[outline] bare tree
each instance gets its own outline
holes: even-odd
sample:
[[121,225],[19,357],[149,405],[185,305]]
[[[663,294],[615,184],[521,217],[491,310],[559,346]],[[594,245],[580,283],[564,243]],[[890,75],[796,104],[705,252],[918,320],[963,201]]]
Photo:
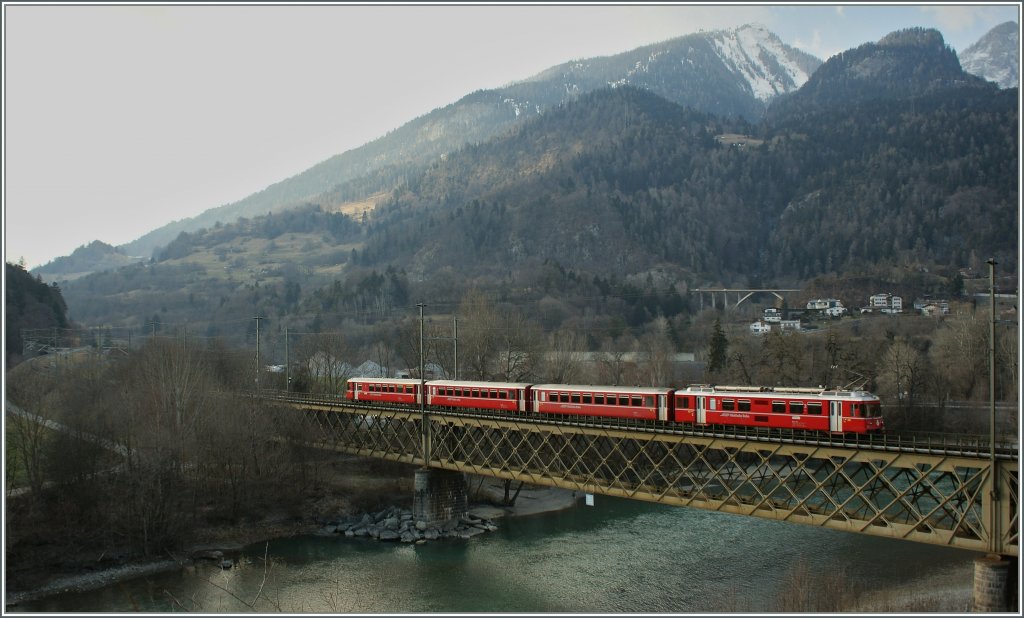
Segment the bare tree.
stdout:
[[801,368],[803,359],[802,342],[798,335],[773,330],[762,339],[762,370],[759,380],[764,385],[777,385],[788,386],[800,383]]
[[629,337],[621,337],[615,340],[608,339],[601,345],[601,356],[598,371],[599,378],[602,383],[612,385],[622,385],[627,383],[626,375],[629,363],[627,359],[629,350],[633,347],[633,340]]
[[493,368],[498,365],[499,338],[500,320],[498,311],[490,301],[478,290],[472,290],[464,296],[459,308],[459,315],[464,317],[460,321],[460,365],[468,379],[488,379],[492,374]]
[[351,367],[345,360],[351,356],[351,350],[345,337],[339,333],[319,333],[304,336],[296,354],[302,365],[302,370],[307,378],[309,390],[313,392],[337,394],[341,394],[350,375]]
[[904,339],[897,339],[891,344],[883,355],[878,380],[880,394],[897,403],[899,408],[903,410],[911,409],[924,392],[927,376],[927,364],[925,356]]
[[[16,372],[11,372],[8,376],[6,397],[14,406],[9,414],[5,412],[5,432],[8,440],[7,455],[14,455],[15,462],[24,474],[29,487],[37,496],[46,480],[45,470],[47,461],[48,431],[45,421],[52,416],[52,403],[54,388],[54,378],[35,364],[25,364]],[[9,482],[7,488],[12,488]]]
[[763,361],[761,343],[753,336],[735,337],[730,345],[729,358],[726,371],[723,376],[729,382],[745,385],[756,385],[760,377],[761,365]]
[[578,381],[581,373],[585,350],[586,339],[575,331],[560,330],[550,334],[548,351],[545,357],[544,368],[543,372],[545,379],[555,383],[570,384]]
[[499,362],[497,376],[501,379],[512,382],[522,382],[530,380],[535,374],[534,366],[539,355],[541,336],[535,324],[521,311],[513,309],[504,313],[503,327],[498,329],[499,352],[498,357]]
[[946,397],[954,399],[981,399],[987,392],[988,360],[988,323],[975,312],[957,314],[945,320],[941,329],[935,336],[933,345],[930,351],[934,364],[945,377],[941,385],[943,393]]
[[668,321],[664,318],[659,316],[652,324],[651,332],[647,333],[641,340],[641,346],[645,354],[643,370],[646,375],[645,383],[651,386],[667,386],[673,382],[673,369],[672,360],[673,350],[668,335]]

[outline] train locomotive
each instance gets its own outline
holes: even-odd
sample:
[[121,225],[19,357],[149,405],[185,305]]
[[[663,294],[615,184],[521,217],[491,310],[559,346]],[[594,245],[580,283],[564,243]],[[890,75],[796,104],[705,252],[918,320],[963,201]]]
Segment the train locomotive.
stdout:
[[473,409],[505,412],[658,421],[700,426],[715,425],[793,429],[836,433],[876,433],[884,429],[879,398],[869,392],[858,390],[705,385],[693,385],[682,388],[572,385],[444,380],[427,381],[380,378],[351,378],[347,384],[345,396],[348,401],[426,406],[453,409]]

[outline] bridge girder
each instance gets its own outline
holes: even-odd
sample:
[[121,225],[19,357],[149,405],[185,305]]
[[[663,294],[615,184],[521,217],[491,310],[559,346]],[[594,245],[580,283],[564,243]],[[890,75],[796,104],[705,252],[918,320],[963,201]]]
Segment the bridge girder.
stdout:
[[[930,453],[881,451],[654,432],[650,430],[579,425],[506,418],[430,413],[425,424],[419,411],[365,409],[332,402],[292,402],[292,406],[302,410],[306,433],[297,439],[309,445],[364,456],[611,496],[704,509],[1006,555],[1018,555],[1019,535],[1018,461],[1001,459],[993,469],[987,459]],[[430,453],[430,461],[423,460],[424,448]]]

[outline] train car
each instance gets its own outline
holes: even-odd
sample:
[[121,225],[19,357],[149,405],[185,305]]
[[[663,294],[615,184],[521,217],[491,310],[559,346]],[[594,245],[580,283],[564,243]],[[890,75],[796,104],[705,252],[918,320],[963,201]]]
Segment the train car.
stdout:
[[444,380],[435,380],[427,383],[427,403],[432,406],[494,410],[513,412],[527,412],[530,400],[530,383],[483,382]]
[[420,381],[411,379],[369,378],[352,378],[347,381],[345,398],[350,401],[405,404],[420,404]]
[[541,413],[668,421],[672,416],[672,389],[664,388],[625,387],[617,386],[591,386],[546,384],[532,386],[533,411]]
[[880,399],[869,392],[854,390],[832,390],[805,388],[781,388],[738,386],[709,386],[699,385],[676,390],[674,394],[674,421],[686,423],[748,426],[811,430],[835,433],[869,433],[883,430],[884,425],[880,412]]

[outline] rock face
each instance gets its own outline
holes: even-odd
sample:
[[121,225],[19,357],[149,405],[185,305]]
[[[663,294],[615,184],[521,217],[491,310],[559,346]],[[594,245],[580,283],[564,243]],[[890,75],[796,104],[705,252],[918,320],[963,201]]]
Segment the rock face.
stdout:
[[418,543],[447,538],[456,538],[467,539],[483,533],[496,531],[497,527],[493,522],[469,515],[439,523],[428,523],[414,520],[411,510],[394,507],[374,513],[344,516],[327,522],[317,533],[322,536],[338,536],[368,538],[383,541],[410,543]]

